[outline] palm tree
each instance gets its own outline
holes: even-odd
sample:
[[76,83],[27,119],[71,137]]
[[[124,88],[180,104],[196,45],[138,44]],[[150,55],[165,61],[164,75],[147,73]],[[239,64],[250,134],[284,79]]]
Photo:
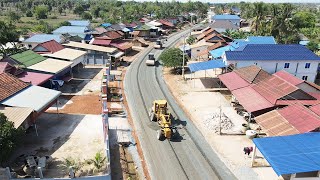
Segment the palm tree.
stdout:
[[253,11],[256,16],[255,15],[253,23],[255,32],[257,33],[259,29],[260,24],[261,26],[261,21],[263,21],[265,19],[266,7],[264,3],[262,2],[257,2],[259,3],[254,3],[254,7]]
[[100,171],[101,168],[105,165],[106,157],[103,157],[103,156],[101,152],[97,152],[94,158],[90,160],[89,159],[89,163],[92,163],[97,170]]

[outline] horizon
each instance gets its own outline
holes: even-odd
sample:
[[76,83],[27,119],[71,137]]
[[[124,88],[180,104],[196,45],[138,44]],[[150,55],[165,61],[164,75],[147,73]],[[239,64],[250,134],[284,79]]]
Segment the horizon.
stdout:
[[[256,2],[273,3],[297,3],[301,4],[308,3],[316,3],[314,4],[320,3],[320,0],[218,0],[220,1],[214,0],[191,0],[192,2],[199,1],[206,3],[216,4],[227,3],[238,3],[243,1],[246,2],[252,2],[250,3]],[[154,0],[134,0],[138,2],[149,1],[156,1]],[[190,0],[177,0],[175,1],[183,2],[187,2]],[[171,1],[173,0],[158,0],[160,2]],[[125,1],[132,1],[130,0],[122,0]]]

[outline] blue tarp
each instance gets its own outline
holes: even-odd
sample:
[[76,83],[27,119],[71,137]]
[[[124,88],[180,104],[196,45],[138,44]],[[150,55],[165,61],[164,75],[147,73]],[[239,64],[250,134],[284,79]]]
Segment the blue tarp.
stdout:
[[189,68],[191,72],[195,72],[198,71],[211,69],[220,68],[226,67],[226,66],[222,59],[217,59],[219,60],[212,60],[204,62],[194,63],[188,65]]
[[320,132],[315,132],[313,133],[308,133],[286,136],[281,136],[261,138],[257,138],[253,139],[253,141],[259,150],[275,171],[277,175],[292,174],[305,172],[320,171]]

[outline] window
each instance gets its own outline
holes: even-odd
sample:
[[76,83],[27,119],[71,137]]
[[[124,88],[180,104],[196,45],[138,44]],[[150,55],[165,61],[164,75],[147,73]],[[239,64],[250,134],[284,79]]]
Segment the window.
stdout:
[[310,68],[310,63],[306,63],[305,66],[306,69]]
[[285,63],[284,66],[284,68],[289,68],[290,64],[291,63]]
[[308,76],[302,76],[302,80],[307,81],[308,80]]

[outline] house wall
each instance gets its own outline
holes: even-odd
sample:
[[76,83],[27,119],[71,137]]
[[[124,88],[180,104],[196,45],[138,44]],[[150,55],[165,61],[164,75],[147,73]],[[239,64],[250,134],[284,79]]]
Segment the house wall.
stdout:
[[320,93],[318,92],[320,91],[315,88],[304,82],[305,83],[302,83],[296,86],[299,88],[304,91],[310,93],[308,92],[315,93]]
[[142,37],[150,37],[150,31],[140,31],[139,35],[137,36]]
[[[310,61],[306,60],[296,61],[298,60],[290,61],[285,61],[281,60],[275,61],[277,60],[265,61],[258,60],[256,61],[242,61],[244,60],[238,61],[235,60],[231,61],[227,61],[226,57],[224,55],[224,60],[228,65],[230,64],[234,64],[236,68],[247,67],[245,66],[255,65],[259,66],[266,71],[271,74],[272,74],[279,71],[284,70],[297,77],[301,79],[302,79],[303,76],[308,76],[308,77],[307,81],[312,82],[314,82],[317,74],[317,70],[319,65],[319,61]],[[305,68],[305,63],[310,63],[310,68]],[[284,68],[285,64],[286,63],[290,63],[289,68]]]
[[71,66],[72,68],[80,63],[84,62],[85,58],[85,55],[81,56],[74,60],[72,65]]
[[24,47],[28,49],[32,49],[38,45],[39,44],[41,43],[33,43],[29,42],[31,43],[22,43]]

